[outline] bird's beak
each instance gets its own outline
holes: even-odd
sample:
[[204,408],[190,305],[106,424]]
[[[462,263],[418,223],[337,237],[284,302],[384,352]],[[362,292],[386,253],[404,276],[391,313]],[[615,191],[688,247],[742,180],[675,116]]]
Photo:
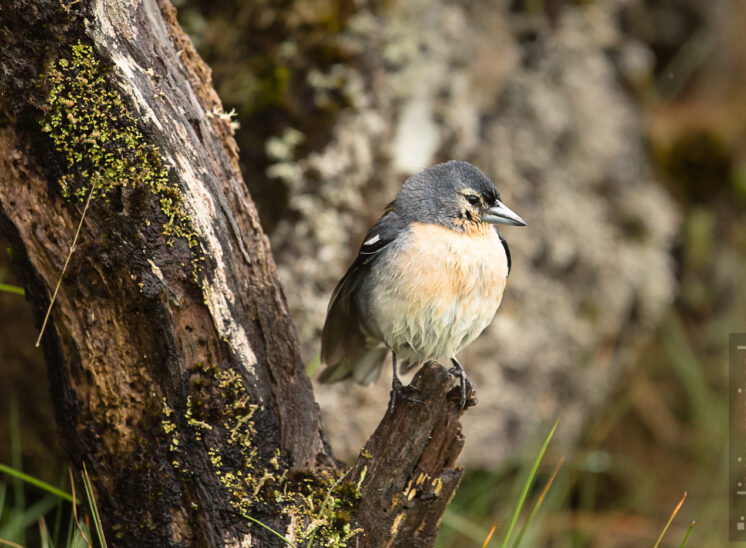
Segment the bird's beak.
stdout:
[[482,221],[493,224],[502,224],[522,226],[526,226],[526,222],[517,214],[500,201],[498,200],[496,205],[486,210],[482,216]]

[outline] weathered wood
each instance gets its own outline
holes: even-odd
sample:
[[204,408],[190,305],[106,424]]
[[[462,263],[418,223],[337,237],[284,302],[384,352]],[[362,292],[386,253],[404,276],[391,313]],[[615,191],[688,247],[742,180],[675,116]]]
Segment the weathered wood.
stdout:
[[[43,338],[58,425],[74,468],[88,467],[110,544],[122,546],[282,546],[281,540],[244,518],[247,514],[298,542],[315,534],[316,544],[341,543],[359,525],[355,543],[380,547],[386,532],[370,518],[386,512],[394,498],[398,526],[384,543],[403,546],[413,538],[421,547],[432,543],[442,513],[461,475],[453,465],[462,445],[456,408],[444,398],[453,380],[438,367],[429,367],[416,377],[427,403],[404,402],[385,418],[367,448],[373,458],[358,461],[349,477],[358,477],[368,467],[359,492],[336,479],[343,474],[328,448],[268,244],[240,173],[230,124],[210,83],[209,72],[177,24],[173,7],[165,0],[75,3],[14,1],[2,4],[0,36],[8,46],[0,63],[0,227],[10,237],[39,326],[71,248],[86,196],[94,195]],[[421,472],[429,475],[430,488],[421,482],[412,503],[408,482],[417,482]],[[351,523],[337,518],[337,509],[352,516]],[[384,497],[375,486],[389,484]]]
[[[451,374],[436,362],[429,362],[422,367],[407,389],[408,397],[399,399],[392,413],[387,413],[366,445],[350,473],[355,482],[364,476],[361,486],[361,500],[355,515],[357,521],[366,531],[365,546],[374,547],[392,546],[401,547],[431,546],[434,542],[441,516],[453,496],[462,476],[462,470],[455,465],[464,443],[460,422],[460,387]],[[467,407],[476,404],[476,397],[471,392],[467,394]]]

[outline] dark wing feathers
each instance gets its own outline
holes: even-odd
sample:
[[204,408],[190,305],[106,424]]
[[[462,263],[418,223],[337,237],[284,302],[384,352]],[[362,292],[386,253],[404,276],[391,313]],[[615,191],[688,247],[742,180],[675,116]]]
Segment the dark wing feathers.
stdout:
[[394,211],[390,210],[383,215],[370,230],[364,239],[357,257],[337,286],[331,297],[322,334],[321,363],[327,365],[320,377],[320,382],[334,382],[353,376],[359,382],[367,383],[376,379],[386,352],[385,348],[379,346],[369,347],[362,323],[362,313],[356,303],[355,295],[368,274],[371,266],[381,253],[404,229],[404,223]]
[[512,263],[511,254],[509,246],[507,241],[497,229],[496,230],[498,235],[504,248],[506,254],[508,275],[510,274]]

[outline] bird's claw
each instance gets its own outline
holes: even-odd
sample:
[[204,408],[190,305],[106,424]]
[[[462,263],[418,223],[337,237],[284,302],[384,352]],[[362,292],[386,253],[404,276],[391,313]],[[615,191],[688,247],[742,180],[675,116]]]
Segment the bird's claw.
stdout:
[[398,377],[394,377],[392,384],[392,388],[390,393],[389,410],[390,413],[393,414],[397,398],[402,391],[404,387]]
[[476,397],[473,395],[474,391],[474,386],[468,378],[463,368],[454,360],[452,360],[454,365],[449,369],[449,373],[458,378],[460,383],[460,392],[459,409],[463,410],[468,406],[474,406],[478,403]]
[[404,386],[398,378],[397,378],[392,381],[392,389],[390,393],[390,398],[388,410],[392,414],[393,414],[397,401],[400,398],[410,401],[423,404],[426,402],[411,397],[406,393],[420,393],[419,389],[411,385]]

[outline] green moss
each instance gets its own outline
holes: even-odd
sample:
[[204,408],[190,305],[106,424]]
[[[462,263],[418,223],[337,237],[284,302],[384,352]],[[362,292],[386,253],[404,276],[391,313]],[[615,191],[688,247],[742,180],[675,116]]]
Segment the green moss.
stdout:
[[[177,448],[199,441],[206,448],[211,469],[226,490],[229,504],[237,514],[245,516],[282,515],[295,517],[294,537],[304,545],[313,537],[313,546],[334,547],[347,546],[348,540],[363,531],[353,528],[350,518],[360,497],[360,488],[364,475],[355,483],[346,479],[340,470],[333,469],[317,474],[289,477],[287,459],[278,447],[271,454],[261,454],[255,440],[258,432],[255,421],[260,406],[252,402],[242,377],[233,369],[221,370],[218,366],[199,363],[189,371],[189,394],[186,399],[183,420],[179,424],[185,425],[182,442],[174,440],[175,421],[171,410],[164,402],[162,422],[162,429],[170,446]],[[189,472],[182,466],[175,466],[185,478]]]
[[42,77],[42,81],[50,90],[41,120],[42,131],[49,135],[63,163],[63,172],[59,179],[62,196],[83,201],[90,195],[92,199],[103,199],[108,203],[114,190],[127,188],[143,189],[155,196],[164,219],[161,230],[171,246],[175,238],[184,238],[192,252],[192,264],[195,275],[200,269],[200,257],[196,251],[199,245],[197,235],[191,226],[178,185],[169,181],[169,175],[158,147],[148,143],[138,128],[137,120],[133,117],[120,94],[108,79],[92,47],[79,43],[72,46],[69,58],[62,58],[52,64]]
[[[308,522],[307,527],[297,526],[295,531],[296,537],[304,542],[311,540],[315,541],[313,545],[334,548],[345,547],[350,539],[364,531],[360,528],[352,529],[351,515],[360,499],[360,487],[364,479],[367,470],[367,466],[356,483],[346,479],[344,474],[337,478],[325,492],[325,495],[318,506],[318,496],[322,493],[318,490],[305,499],[308,503],[306,508],[310,508],[311,511],[304,514]],[[327,481],[331,481],[330,477]]]

